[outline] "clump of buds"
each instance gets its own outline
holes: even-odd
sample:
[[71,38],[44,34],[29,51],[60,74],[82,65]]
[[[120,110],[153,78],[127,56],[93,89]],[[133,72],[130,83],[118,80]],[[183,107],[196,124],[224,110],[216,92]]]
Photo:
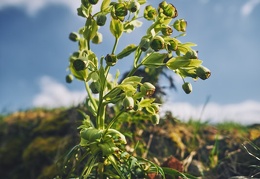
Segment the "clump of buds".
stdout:
[[188,94],[192,92],[192,87],[191,83],[187,82],[185,82],[182,86],[183,89],[186,94]]
[[144,18],[148,20],[155,20],[155,19],[157,16],[157,11],[153,6],[149,5],[145,7],[144,14]]
[[187,23],[188,22],[183,19],[178,19],[180,20],[176,20],[173,25],[173,26],[177,31],[186,32]]
[[113,12],[112,10],[111,14],[114,19],[119,19],[120,21],[124,21],[124,19],[128,12],[127,8],[124,3],[115,3],[114,5]]
[[140,89],[143,94],[147,96],[152,96],[154,93],[156,88],[155,87],[155,86],[148,82],[147,82],[143,83],[143,84]]
[[167,1],[164,1],[159,4],[159,8],[158,10],[161,17],[162,15],[162,14],[167,17],[170,18],[174,18],[178,16],[178,14],[177,10],[174,5],[171,4],[166,2]]
[[207,68],[203,66],[199,66],[196,70],[196,74],[200,79],[205,80],[209,78],[211,74],[210,70]]

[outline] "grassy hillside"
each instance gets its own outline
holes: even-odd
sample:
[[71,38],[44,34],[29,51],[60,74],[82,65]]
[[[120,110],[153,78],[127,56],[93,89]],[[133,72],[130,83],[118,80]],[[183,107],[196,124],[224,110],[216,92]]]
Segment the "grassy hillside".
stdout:
[[[167,113],[161,121],[160,125],[155,126],[148,123],[141,123],[137,124],[125,122],[120,126],[122,130],[128,138],[128,145],[126,146],[129,152],[148,158],[159,164],[163,164],[199,177],[206,178],[229,178],[233,176],[252,176],[260,178],[260,162],[258,159],[260,156],[260,124],[249,126],[243,126],[235,123],[229,122],[218,124],[213,126],[207,123],[194,120],[184,123],[173,117],[171,113]],[[61,108],[52,110],[40,109],[34,109],[26,111],[17,112],[7,115],[0,115],[0,168],[1,178],[16,179],[20,178],[37,179],[53,178],[62,172],[62,166],[61,162],[63,158],[70,149],[72,147],[79,142],[77,127],[81,124],[82,117],[76,108],[65,109]],[[137,141],[139,141],[138,147],[134,150]]]

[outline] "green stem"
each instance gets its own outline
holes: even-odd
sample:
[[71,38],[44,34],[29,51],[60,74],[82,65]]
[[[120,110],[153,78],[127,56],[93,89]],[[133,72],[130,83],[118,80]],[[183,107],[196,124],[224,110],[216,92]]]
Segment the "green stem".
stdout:
[[103,135],[105,136],[108,130],[109,129],[110,129],[119,117],[124,111],[125,113],[125,110],[121,110],[111,121],[108,125]]
[[139,64],[131,70],[126,77],[126,78],[133,75],[137,70],[141,65],[142,67],[142,64]]
[[[103,83],[101,83],[101,88],[99,96],[99,102],[97,114],[97,125],[99,129],[104,129],[105,125],[105,113],[106,103],[103,103],[103,96],[107,81],[106,79],[110,69],[110,66],[107,65],[105,68],[105,72],[104,73],[105,79]],[[113,47],[112,54],[114,54],[118,44],[119,38],[115,38],[115,42]]]
[[104,74],[105,78],[103,83],[101,83],[101,87],[99,97],[99,102],[97,114],[97,125],[99,129],[104,129],[105,123],[105,113],[106,103],[103,102],[104,95],[104,91],[106,86],[107,80],[106,81],[110,68],[110,66],[106,66],[105,69]]
[[88,96],[91,102],[94,107],[95,110],[99,109],[98,108],[97,104],[93,96],[91,91],[87,82],[85,80],[85,87],[88,94]]
[[116,50],[118,44],[119,38],[115,38],[115,42],[113,47],[112,54],[114,54]]
[[121,114],[125,112],[125,110],[121,110],[111,121],[111,122],[108,124],[107,129],[111,128],[113,124],[114,124]]

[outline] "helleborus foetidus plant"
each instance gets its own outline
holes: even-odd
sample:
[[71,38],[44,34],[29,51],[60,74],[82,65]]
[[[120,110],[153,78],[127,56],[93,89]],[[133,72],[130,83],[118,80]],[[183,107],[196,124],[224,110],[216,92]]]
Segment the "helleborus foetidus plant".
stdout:
[[[112,127],[120,118],[124,114],[139,111],[143,111],[150,116],[150,121],[155,124],[159,124],[159,104],[155,103],[155,99],[151,98],[156,89],[149,81],[142,81],[142,77],[133,75],[140,68],[156,68],[165,66],[181,77],[184,81],[183,88],[186,93],[190,93],[192,90],[191,84],[184,80],[187,76],[196,79],[200,78],[204,80],[210,77],[210,72],[206,67],[202,66],[202,62],[198,57],[197,52],[192,48],[196,44],[188,42],[183,44],[179,39],[186,31],[187,23],[184,19],[176,19],[178,15],[178,11],[174,5],[165,1],[161,2],[157,7],[147,4],[145,0],[121,0],[115,1],[105,0],[98,2],[98,0],[81,0],[81,5],[78,9],[78,15],[86,19],[85,25],[76,32],[72,32],[69,36],[70,40],[78,43],[78,50],[71,55],[69,61],[69,68],[70,74],[66,77],[66,81],[70,83],[75,78],[83,82],[85,86],[88,96],[86,100],[86,105],[91,114],[95,119],[93,122],[90,117],[81,111],[85,119],[80,127],[80,143],[71,150],[65,161],[65,165],[67,177],[92,178],[145,178],[148,173],[159,173],[164,179],[166,171],[171,174],[170,170],[166,170],[145,159],[132,155],[126,151],[125,146],[127,142],[125,136],[119,131]],[[120,43],[120,38],[126,33],[130,33],[142,24],[141,20],[146,21],[150,21],[150,25],[146,30],[138,44],[128,44],[122,51],[118,52],[117,47]],[[108,45],[112,47],[110,54],[104,54],[99,60],[96,53],[92,49],[92,44],[100,44],[105,37],[100,32],[100,28],[108,28],[115,41]],[[119,72],[111,80],[109,72],[111,67],[117,65],[118,60],[123,60],[128,58],[126,63],[129,64],[129,58],[133,58],[131,68],[128,75],[119,83]],[[115,116],[111,118],[106,113],[106,109],[108,105],[113,105],[121,109],[116,111]],[[85,167],[76,170],[80,163]],[[144,12],[140,11],[140,6],[144,6]]]

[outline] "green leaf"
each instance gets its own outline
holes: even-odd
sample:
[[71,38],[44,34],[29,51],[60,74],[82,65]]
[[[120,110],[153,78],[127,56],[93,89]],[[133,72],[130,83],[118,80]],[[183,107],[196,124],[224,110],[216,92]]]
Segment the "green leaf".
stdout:
[[140,4],[141,5],[146,3],[146,0],[138,0],[138,1]]
[[136,50],[138,46],[134,45],[135,44],[131,44],[129,45],[122,50],[117,56],[118,59],[121,59],[129,55]]
[[138,64],[139,58],[141,56],[142,52],[142,50],[138,47],[135,53],[134,58],[134,67],[136,68]]
[[123,23],[119,20],[112,18],[111,22],[110,23],[110,30],[113,36],[118,39],[122,34],[123,30],[124,30],[123,25]]
[[122,172],[121,171],[118,167],[118,165],[116,161],[116,160],[113,155],[109,155],[108,158],[108,159],[111,163],[113,167],[117,172],[120,176],[120,178],[125,179],[126,179]]
[[86,106],[89,111],[90,111],[93,116],[97,116],[97,112],[94,106],[88,97],[85,103]]
[[139,106],[142,107],[146,107],[151,106],[151,105],[154,101],[156,99],[152,98],[146,98],[148,99],[143,99],[140,103],[139,101]]
[[164,62],[165,58],[169,55],[165,53],[163,54],[156,52],[154,52],[144,58],[142,62],[141,63],[147,67],[157,67],[164,66],[165,64]]
[[148,106],[145,108],[147,111],[148,112],[151,114],[156,114],[156,112],[152,106],[150,106],[152,105]]
[[191,52],[192,52],[192,48],[190,47],[194,46],[198,46],[197,45],[191,42],[187,42],[187,43],[180,44],[182,43],[178,44],[178,50],[184,54],[185,54],[190,51]]
[[183,57],[174,57],[170,59],[166,64],[166,66],[172,70],[175,70],[181,67],[184,67],[189,65],[190,63],[190,59]]
[[132,76],[125,78],[122,82],[121,84],[131,84],[135,86],[139,84],[141,81],[143,77],[135,76]]
[[88,17],[86,22],[83,34],[84,38],[88,40],[89,41],[93,39],[97,32],[98,28],[98,26],[96,22],[92,17]]
[[132,32],[133,31],[135,27],[141,27],[142,26],[142,22],[137,20],[134,20],[127,23],[124,23],[124,31],[128,33]]
[[127,96],[134,96],[132,95],[136,92],[136,88],[132,86],[134,85],[131,84],[121,84],[117,86],[119,88],[125,92]]
[[101,5],[101,11],[105,11],[106,9],[107,8],[108,8],[110,4],[110,0],[103,0],[102,4]]
[[190,62],[188,66],[191,67],[197,67],[201,65],[202,64],[202,60],[196,59],[191,59],[189,60]]
[[108,93],[104,96],[104,99],[108,101],[116,97],[120,94],[121,90],[118,86],[114,88]]
[[178,171],[174,169],[165,167],[162,167],[163,170],[166,175],[169,175],[173,177],[177,177],[179,176],[185,179],[197,179],[197,177],[195,177],[189,174],[185,174]]
[[178,74],[182,77],[188,77],[186,76],[191,77],[195,79],[197,78],[196,72],[196,68],[179,68],[178,70]]

